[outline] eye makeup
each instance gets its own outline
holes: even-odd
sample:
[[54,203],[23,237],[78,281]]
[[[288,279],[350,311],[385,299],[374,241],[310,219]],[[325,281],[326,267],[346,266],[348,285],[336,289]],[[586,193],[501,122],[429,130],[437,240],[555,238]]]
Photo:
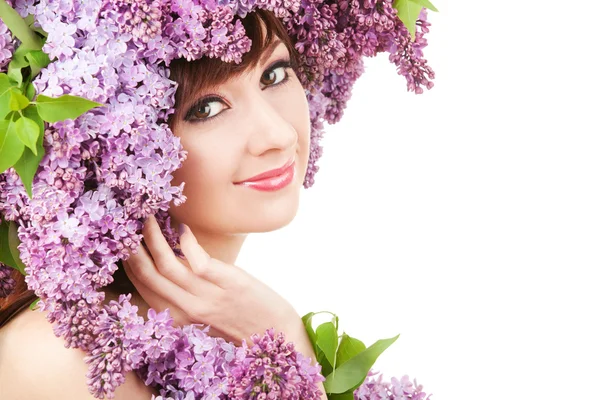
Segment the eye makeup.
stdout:
[[[184,121],[191,123],[203,123],[212,122],[224,114],[230,107],[224,99],[217,95],[213,94],[202,98],[195,102],[188,110],[185,114]],[[265,89],[283,86],[290,81],[290,74],[289,69],[295,70],[290,59],[284,59],[273,62],[268,68],[267,67],[261,76],[261,80],[265,73],[274,71],[280,68],[283,68],[285,72],[285,76],[280,82],[269,85],[265,85]],[[221,102],[226,107],[218,114],[214,116],[206,118],[195,118],[194,115],[200,107],[211,102]]]
[[[214,95],[210,95],[207,97],[202,98],[191,106],[185,115],[184,120],[187,122],[197,123],[201,122],[205,122],[212,119],[216,118],[229,109],[229,107],[226,103],[221,97]],[[218,114],[212,117],[204,118],[202,119],[194,118],[194,114],[198,111],[200,107],[211,102],[220,102],[227,107]]]

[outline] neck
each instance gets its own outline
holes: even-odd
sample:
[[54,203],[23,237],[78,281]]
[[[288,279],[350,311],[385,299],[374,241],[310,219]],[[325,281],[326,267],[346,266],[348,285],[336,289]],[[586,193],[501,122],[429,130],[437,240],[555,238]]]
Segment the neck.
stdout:
[[243,244],[247,236],[246,234],[218,234],[203,232],[192,227],[190,227],[200,246],[212,257],[228,264],[233,264],[235,263],[240,252]]

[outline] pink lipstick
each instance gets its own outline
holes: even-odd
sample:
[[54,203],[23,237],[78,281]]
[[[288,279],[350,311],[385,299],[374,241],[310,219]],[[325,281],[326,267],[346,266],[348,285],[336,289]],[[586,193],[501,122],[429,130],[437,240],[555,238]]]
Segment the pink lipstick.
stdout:
[[237,185],[241,185],[261,191],[277,191],[287,186],[293,181],[295,173],[295,161],[293,158],[290,163],[289,161],[285,166],[262,173],[244,181],[235,183]]

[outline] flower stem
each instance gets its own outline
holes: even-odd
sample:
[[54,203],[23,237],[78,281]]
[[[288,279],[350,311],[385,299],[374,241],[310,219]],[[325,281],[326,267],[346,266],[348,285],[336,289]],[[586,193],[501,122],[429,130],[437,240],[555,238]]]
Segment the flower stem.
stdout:
[[6,24],[8,28],[22,43],[27,49],[34,50],[41,50],[43,45],[41,38],[34,32],[14,9],[4,0],[0,0],[0,19]]

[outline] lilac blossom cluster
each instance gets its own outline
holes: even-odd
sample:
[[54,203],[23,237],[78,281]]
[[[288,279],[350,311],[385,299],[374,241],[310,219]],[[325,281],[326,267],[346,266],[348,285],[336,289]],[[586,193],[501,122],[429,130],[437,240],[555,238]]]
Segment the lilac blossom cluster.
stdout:
[[12,293],[15,288],[16,282],[11,276],[13,269],[0,263],[0,298],[6,297],[11,293]]
[[307,92],[311,113],[312,130],[311,135],[311,148],[308,168],[304,183],[307,188],[314,184],[314,177],[319,168],[316,163],[322,154],[322,149],[319,143],[323,136],[324,122],[332,124],[339,121],[351,96],[353,85],[364,71],[363,58],[373,56],[382,52],[389,52],[389,58],[397,67],[398,73],[406,78],[408,90],[419,94],[423,92],[423,86],[429,89],[433,87],[434,72],[423,57],[422,49],[428,44],[424,36],[430,25],[426,20],[427,13],[423,7],[417,23],[415,38],[413,42],[408,30],[399,19],[392,0],[346,0],[334,2],[319,0],[304,0],[298,12],[294,13],[293,17],[284,21],[300,55],[299,77]]
[[354,400],[426,400],[430,399],[431,394],[429,395],[422,391],[422,385],[418,385],[414,379],[414,386],[406,374],[400,380],[393,376],[390,382],[383,381],[383,376],[371,369],[368,374],[366,379],[360,387],[354,391]]
[[319,364],[312,366],[309,358],[304,357],[301,353],[295,351],[293,343],[286,343],[284,334],[280,332],[275,335],[274,329],[269,329],[265,335],[261,337],[255,333],[251,338],[254,344],[248,351],[246,356],[239,365],[234,368],[229,378],[231,389],[230,400],[236,400],[272,398],[281,399],[318,399],[322,394],[314,382],[321,382],[326,379],[320,374],[321,368]]
[[14,50],[14,45],[12,36],[10,32],[7,27],[1,19],[0,22],[0,71],[5,72],[6,68],[12,57]]
[[[157,388],[165,398],[240,399],[260,398],[259,393],[265,386],[269,392],[278,394],[276,398],[293,399],[319,399],[321,394],[316,385],[325,379],[320,373],[320,365],[312,366],[310,360],[295,350],[293,343],[286,343],[283,333],[278,333],[277,338],[272,328],[262,336],[252,335],[253,346],[248,346],[245,339],[239,347],[221,338],[209,336],[209,326],[193,325],[175,328],[167,310],[157,314],[152,308],[148,312],[147,322],[137,314],[137,307],[130,304],[130,296],[121,295],[118,301],[112,301],[97,318],[98,323],[93,331],[98,345],[86,359],[91,366],[88,375],[88,383],[97,395],[111,397],[115,387],[123,383],[126,373],[135,369],[146,385]],[[75,322],[82,325],[88,320],[82,317]]]
[[[389,51],[391,60],[408,82],[408,89],[420,94],[422,85],[431,89],[434,73],[421,57],[428,25],[422,12],[414,43],[395,13],[391,0],[377,0],[326,2],[322,0],[12,0],[12,4],[22,17],[33,14],[36,25],[49,34],[43,49],[54,60],[33,82],[37,93],[55,97],[66,94],[84,97],[103,104],[74,120],[49,124],[44,135],[45,153],[33,183],[33,196],[30,200],[14,168],[0,175],[0,217],[17,223],[20,255],[26,267],[26,285],[40,297],[39,307],[47,313],[57,335],[65,339],[67,346],[80,348],[88,353],[90,390],[97,397],[111,397],[127,372],[136,369],[149,384],[200,394],[205,388],[206,369],[196,355],[198,328],[174,328],[168,313],[152,314],[145,320],[137,315],[126,296],[106,305],[101,288],[112,282],[117,263],[140,245],[142,223],[149,215],[156,214],[173,248],[179,239],[171,228],[167,212],[171,203],[176,206],[184,202],[183,185],[171,186],[172,173],[185,161],[186,153],[167,123],[174,110],[177,83],[169,79],[169,62],[180,57],[191,61],[206,56],[237,63],[252,46],[239,19],[258,8],[270,11],[281,19],[301,56],[299,75],[309,101],[312,126],[309,166],[304,184],[308,189],[313,183],[322,149],[319,143],[326,122],[335,123],[341,118],[353,85],[364,70],[362,57]],[[286,363],[298,363],[295,376],[289,371],[277,376],[308,391],[311,373],[305,361],[291,358]],[[5,26],[0,21],[0,69],[4,70],[16,46]],[[221,368],[237,359],[222,348],[232,345],[217,341],[220,351],[210,356]],[[0,269],[0,289],[9,292],[11,282]],[[249,367],[238,375],[247,379],[260,371]],[[221,388],[234,382],[222,380],[214,385]],[[182,367],[172,375],[165,375],[174,365]]]
[[[422,385],[417,385],[416,379],[412,383],[406,374],[400,380],[393,376],[390,381],[383,381],[383,375],[373,370],[370,370],[365,380],[353,393],[354,400],[429,400],[433,394],[427,395],[422,389]],[[167,385],[167,388],[161,396],[153,396],[151,400],[193,400],[196,398],[194,392],[188,392],[178,389],[171,385]],[[264,397],[267,398],[282,398],[280,397]],[[249,396],[243,399],[253,398]],[[212,398],[210,396],[201,398]]]

